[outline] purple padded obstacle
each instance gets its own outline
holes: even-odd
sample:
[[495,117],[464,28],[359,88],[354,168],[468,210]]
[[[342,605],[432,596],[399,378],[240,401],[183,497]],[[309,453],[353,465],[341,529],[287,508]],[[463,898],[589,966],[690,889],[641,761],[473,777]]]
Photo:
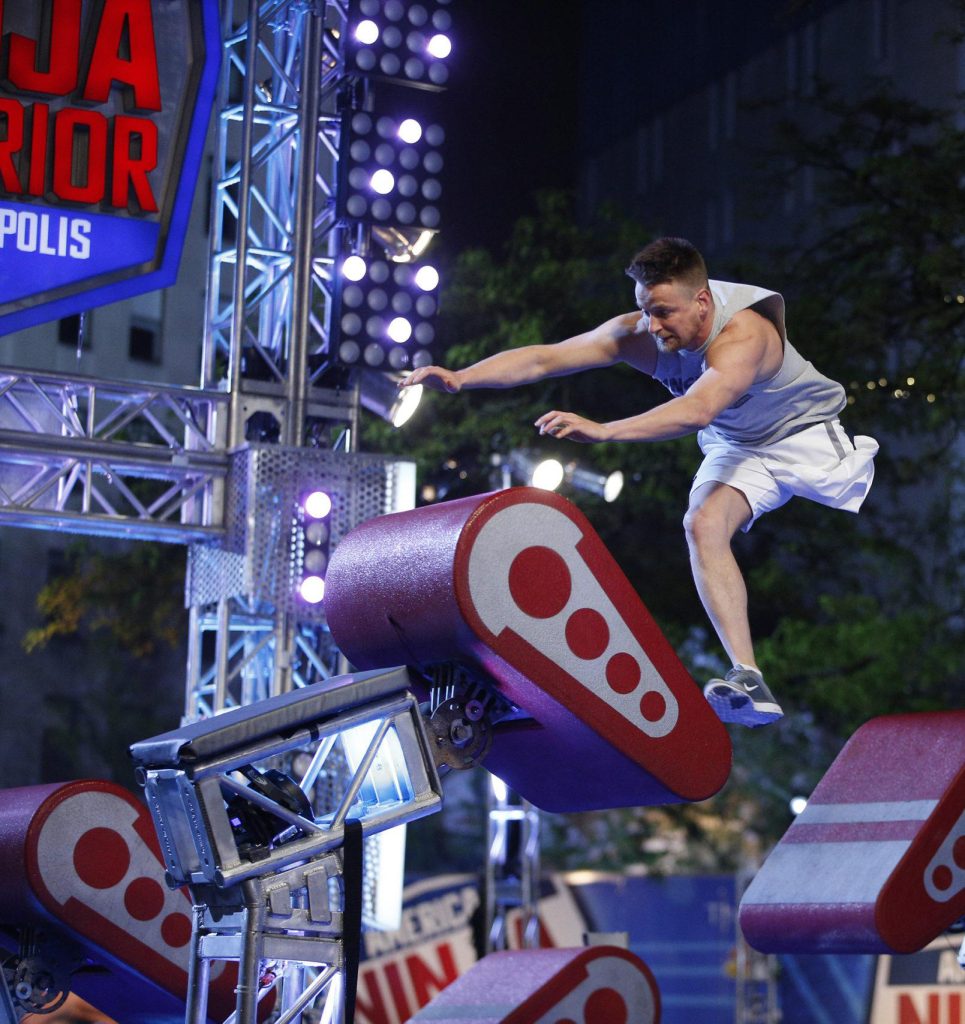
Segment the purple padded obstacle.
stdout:
[[632,587],[585,517],[563,497],[536,488],[516,488],[368,520],[345,537],[334,552],[326,579],[326,618],[338,646],[356,667],[365,669],[405,663],[421,668],[455,661],[494,685],[507,700],[531,717],[496,726],[485,766],[523,796],[544,809],[562,811],[700,800],[717,792],[729,775],[731,751],[728,735]]
[[[0,790],[0,922],[17,927],[31,924],[74,941],[101,971],[78,972],[70,982],[73,991],[119,1021],[132,1019],[145,1008],[183,1015],[190,961],[193,908],[187,891],[168,889],[153,823],[145,807],[120,786],[104,781],[82,781]],[[224,1019],[234,1007],[233,989],[237,973],[233,965],[212,982],[209,1006],[212,1019]]]
[[486,956],[444,990],[428,1006],[411,1018],[411,1024],[513,1024],[660,1024],[660,994],[650,970],[637,956],[619,947],[597,946],[578,949],[550,949],[497,952]]
[[816,788],[805,808],[772,852],[744,894],[740,909],[740,924],[749,944],[764,952],[835,952],[906,953],[920,950],[965,914],[965,710],[887,716],[869,721],[853,735]]

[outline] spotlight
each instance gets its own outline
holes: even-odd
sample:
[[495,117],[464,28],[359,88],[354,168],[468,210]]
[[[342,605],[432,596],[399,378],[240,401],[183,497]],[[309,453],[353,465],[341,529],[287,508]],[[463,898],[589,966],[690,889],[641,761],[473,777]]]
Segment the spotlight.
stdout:
[[412,326],[409,320],[404,317],[396,317],[388,324],[387,333],[391,340],[402,345],[412,336]]
[[323,600],[325,588],[324,579],[315,575],[311,575],[304,578],[301,582],[299,589],[300,595],[304,601],[310,604],[317,604]]
[[397,385],[404,375],[380,373],[362,369],[360,379],[360,400],[364,407],[384,419],[397,429],[403,426],[414,414],[421,400],[423,389],[422,384],[400,390]]
[[796,794],[789,802],[789,807],[792,813],[796,816],[802,813],[806,807],[808,802],[807,798]]
[[343,37],[345,66],[354,74],[387,79],[403,84],[434,90],[442,89],[450,76],[446,61],[451,52],[451,18],[447,9],[449,0],[422,0],[408,3],[403,0],[350,0],[348,7],[348,30]]
[[371,188],[380,195],[388,195],[395,188],[396,182],[394,177],[391,172],[381,167],[373,173],[370,180]]
[[424,265],[415,273],[414,280],[416,285],[422,290],[428,292],[433,290],[439,285],[439,277],[438,273],[434,267],[430,265]]
[[618,470],[608,474],[595,472],[572,463],[567,469],[566,475],[567,481],[577,488],[603,497],[606,502],[612,502],[618,497],[622,490],[624,483],[624,474]]
[[424,254],[436,233],[430,230],[413,228],[405,229],[395,226],[373,226],[372,233],[384,250],[388,259],[394,262],[412,262],[419,259]]
[[430,38],[427,44],[426,48],[429,54],[434,57],[439,59],[443,59],[449,56],[452,48],[451,41],[448,36],[440,33]]
[[342,265],[341,272],[343,277],[350,281],[355,282],[360,281],[365,275],[367,268],[365,260],[361,257],[357,255],[352,255],[345,259]]
[[325,491],[318,490],[309,492],[303,500],[302,504],[306,513],[310,518],[316,520],[323,519],[331,513],[332,505],[332,501],[330,496]]
[[517,450],[510,453],[508,461],[512,473],[528,485],[552,491],[558,488],[564,477],[564,466],[557,460],[552,458],[548,459],[543,459],[531,453],[522,452]]
[[367,19],[359,22],[355,29],[355,38],[361,45],[372,45],[379,39],[379,29],[375,22]]
[[347,277],[344,271],[350,260],[345,260],[336,279],[329,343],[331,351],[341,365],[369,367],[376,370],[399,371],[432,363],[430,347],[435,339],[434,319],[438,306],[438,274],[432,266],[390,262],[385,259],[370,259],[361,278]]
[[402,121],[398,129],[398,135],[401,140],[408,144],[413,145],[421,139],[422,135],[422,125],[411,117]]
[[438,124],[421,125],[410,117],[398,122],[394,118],[361,111],[348,111],[341,118],[339,151],[339,183],[337,193],[337,214],[340,219],[377,225],[392,225],[407,229],[435,230],[440,222],[439,201],[443,192],[438,176],[444,166],[440,148],[446,135]]

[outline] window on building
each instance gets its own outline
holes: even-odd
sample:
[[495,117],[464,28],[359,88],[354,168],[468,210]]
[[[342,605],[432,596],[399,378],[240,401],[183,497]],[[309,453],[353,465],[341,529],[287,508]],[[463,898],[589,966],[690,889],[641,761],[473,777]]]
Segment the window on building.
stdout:
[[128,353],[131,360],[142,362],[158,362],[156,325],[143,322],[132,321],[129,328],[129,349]]
[[129,329],[129,339],[128,354],[131,361],[157,363],[161,361],[161,327],[163,312],[161,293],[157,291],[140,294],[132,300],[132,311]]
[[58,320],[58,328],[57,339],[59,343],[67,345],[76,346],[78,341],[78,336],[80,328],[80,314],[73,314]]

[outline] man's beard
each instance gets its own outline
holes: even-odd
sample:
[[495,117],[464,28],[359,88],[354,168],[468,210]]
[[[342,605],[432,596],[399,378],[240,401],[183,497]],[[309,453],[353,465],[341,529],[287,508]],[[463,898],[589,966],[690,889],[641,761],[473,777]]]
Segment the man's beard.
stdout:
[[654,336],[657,347],[659,351],[665,354],[672,354],[680,350],[681,346],[680,339],[675,336],[665,339]]

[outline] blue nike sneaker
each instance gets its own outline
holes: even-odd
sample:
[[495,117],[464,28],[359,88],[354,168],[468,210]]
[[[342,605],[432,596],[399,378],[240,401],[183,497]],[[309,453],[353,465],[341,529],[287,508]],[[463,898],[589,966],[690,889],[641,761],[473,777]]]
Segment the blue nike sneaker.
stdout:
[[766,685],[761,674],[755,670],[742,667],[735,667],[726,673],[724,679],[713,679],[708,682],[703,691],[706,699],[722,722],[741,724],[750,727],[766,725],[784,716],[783,712]]

